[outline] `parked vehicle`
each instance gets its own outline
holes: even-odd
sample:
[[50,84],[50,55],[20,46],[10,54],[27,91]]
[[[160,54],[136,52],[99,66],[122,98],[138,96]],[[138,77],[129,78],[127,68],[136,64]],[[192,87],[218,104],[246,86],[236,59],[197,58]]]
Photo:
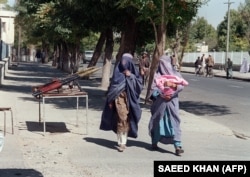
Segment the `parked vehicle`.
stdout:
[[89,62],[90,62],[91,59],[94,53],[94,51],[92,50],[86,50],[84,53],[84,63]]

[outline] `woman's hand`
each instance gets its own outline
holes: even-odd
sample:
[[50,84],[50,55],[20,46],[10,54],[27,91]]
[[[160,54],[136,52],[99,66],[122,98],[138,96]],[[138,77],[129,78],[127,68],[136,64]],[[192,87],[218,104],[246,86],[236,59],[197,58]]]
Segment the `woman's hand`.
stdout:
[[126,76],[130,76],[131,74],[132,73],[128,70],[126,70],[123,72],[125,75]]
[[172,96],[170,95],[161,95],[161,97],[167,101],[171,100]]
[[140,73],[142,77],[143,76],[145,75],[144,69],[140,69]]
[[113,107],[113,103],[109,103],[109,108],[112,109]]
[[178,88],[177,87],[177,84],[174,83],[170,81],[166,81],[164,84],[164,87],[170,87],[174,89]]

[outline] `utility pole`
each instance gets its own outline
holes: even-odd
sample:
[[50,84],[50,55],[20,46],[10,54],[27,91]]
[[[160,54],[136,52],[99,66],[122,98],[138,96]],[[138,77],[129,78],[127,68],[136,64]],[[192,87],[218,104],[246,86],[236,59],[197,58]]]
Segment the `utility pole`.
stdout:
[[227,16],[228,14],[227,19],[228,17],[227,24],[227,34],[226,49],[225,64],[226,67],[226,65],[228,56],[229,46],[229,39],[230,25],[230,5],[235,2],[230,2],[230,0],[227,0],[229,1],[223,4],[227,4],[228,6],[228,12]]

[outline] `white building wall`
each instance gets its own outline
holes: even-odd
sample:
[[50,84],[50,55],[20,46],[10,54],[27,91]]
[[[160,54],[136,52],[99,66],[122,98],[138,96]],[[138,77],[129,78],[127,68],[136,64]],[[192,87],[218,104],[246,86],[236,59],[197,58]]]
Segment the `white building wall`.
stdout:
[[[240,52],[228,52],[228,58],[230,58],[233,62],[233,64],[238,65],[240,65],[242,62],[243,58],[245,58],[249,60],[249,53],[244,51]],[[204,53],[206,58],[207,58],[209,54],[213,57],[216,64],[220,64],[224,65],[225,64],[225,60],[226,52],[207,52],[209,53]],[[182,62],[189,63],[194,63],[198,56],[200,56],[201,57],[203,53],[199,52],[195,52],[191,53],[191,52],[189,53],[184,53],[184,56]]]
[[12,11],[10,11],[0,10],[1,26],[1,40],[2,40],[6,43],[12,45],[14,44],[14,34],[15,32],[14,19],[16,15],[16,13]]

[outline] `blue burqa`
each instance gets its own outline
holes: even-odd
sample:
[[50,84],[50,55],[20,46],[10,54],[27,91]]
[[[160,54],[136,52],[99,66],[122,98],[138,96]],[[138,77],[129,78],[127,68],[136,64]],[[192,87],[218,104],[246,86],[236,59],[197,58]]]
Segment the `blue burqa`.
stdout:
[[168,55],[164,55],[160,57],[159,65],[154,76],[154,81],[153,82],[151,88],[150,96],[154,100],[151,106],[151,118],[149,124],[149,133],[152,139],[152,144],[156,144],[159,142],[166,144],[174,144],[177,146],[181,146],[180,144],[176,144],[181,142],[181,131],[180,124],[181,120],[179,114],[179,102],[178,93],[182,91],[184,87],[182,85],[178,85],[177,90],[173,93],[172,98],[169,102],[160,96],[161,93],[157,86],[156,87],[155,78],[161,75],[174,75],[182,78],[179,72],[174,69],[171,63],[171,59]]
[[[133,58],[131,54],[125,53],[127,54],[123,54],[121,61],[116,65],[114,73],[111,82],[107,95],[107,97],[104,109],[102,113],[100,129],[106,131],[113,130],[117,134],[117,124],[116,111],[113,107],[111,110],[108,103],[111,103],[119,96],[121,92],[126,91],[128,99],[129,115],[128,113],[130,129],[129,127],[128,137],[136,138],[138,130],[138,124],[141,117],[141,109],[139,104],[140,98],[140,94],[143,87],[142,83],[142,79],[140,75],[138,70],[133,63],[132,58]],[[129,70],[131,73],[131,75],[126,77],[124,73],[125,70]]]

